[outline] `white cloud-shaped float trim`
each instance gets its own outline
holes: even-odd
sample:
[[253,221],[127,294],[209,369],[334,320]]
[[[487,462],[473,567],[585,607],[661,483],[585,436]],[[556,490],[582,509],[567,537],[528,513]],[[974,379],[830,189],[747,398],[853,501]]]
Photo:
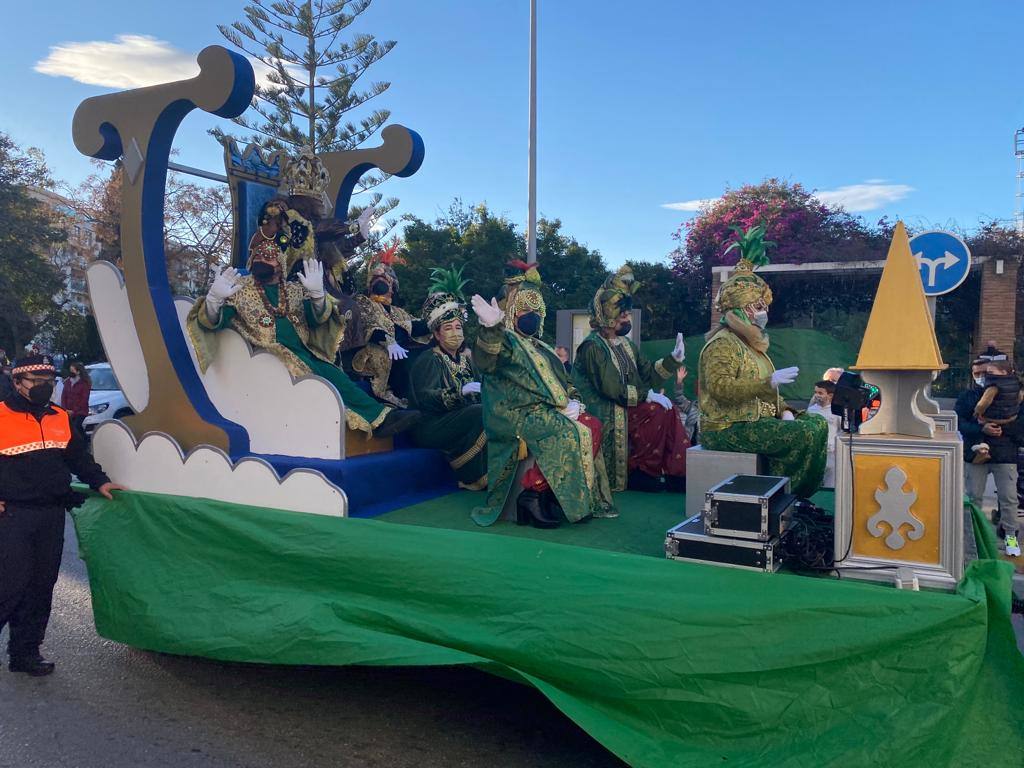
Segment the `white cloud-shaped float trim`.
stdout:
[[[336,389],[324,378],[312,375],[294,379],[281,361],[270,352],[256,351],[235,331],[227,329],[218,333],[217,355],[205,373],[200,373],[192,343],[187,344],[193,363],[213,404],[222,416],[243,426],[249,433],[250,449],[253,453],[336,460],[344,458],[345,430],[344,406]],[[188,340],[185,322],[193,303],[191,299],[180,297],[174,300],[182,330]]]
[[93,311],[102,344],[127,401],[136,412],[144,411],[149,402],[150,384],[144,357],[127,294],[122,273],[113,263],[100,260],[92,263],[87,269],[86,276]]
[[309,469],[294,469],[281,479],[270,464],[258,458],[244,458],[234,465],[224,451],[210,446],[201,446],[184,455],[172,437],[159,432],[147,433],[137,445],[128,428],[118,421],[107,421],[97,429],[93,439],[94,456],[113,481],[133,490],[187,497],[212,499],[232,503],[291,511],[342,517],[347,516],[348,505],[346,494],[319,472]]

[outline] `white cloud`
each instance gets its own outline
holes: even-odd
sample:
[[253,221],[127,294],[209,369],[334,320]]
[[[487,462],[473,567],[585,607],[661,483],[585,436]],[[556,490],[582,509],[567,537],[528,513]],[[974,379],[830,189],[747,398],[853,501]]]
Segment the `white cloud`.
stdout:
[[680,202],[663,204],[660,207],[672,210],[683,211],[689,211],[691,212],[700,210],[705,205],[716,202],[719,198],[711,198],[709,199],[698,199]]
[[[67,42],[51,47],[49,54],[35,65],[35,71],[55,77],[68,77],[83,84],[122,89],[143,87],[190,78],[198,75],[197,53],[183,50],[152,35],[118,35],[114,41]],[[266,87],[271,85],[266,78],[270,70],[263,63],[250,58],[259,84]]]
[[197,75],[199,70],[195,55],[177,48],[166,42],[147,35],[119,35],[114,42],[100,41],[62,43],[51,48],[48,56],[36,64],[35,71],[51,76],[67,77],[84,84],[115,88],[136,88],[188,78]]
[[94,454],[112,480],[133,490],[179,496],[213,499],[233,503],[299,512],[343,517],[347,515],[347,499],[343,491],[328,481],[318,470],[294,469],[281,480],[271,465],[261,459],[244,458],[234,464],[220,449],[201,445],[185,455],[171,438],[160,432],[149,433],[137,444],[125,425],[112,420],[103,423],[96,431],[93,438]]
[[913,187],[903,184],[891,184],[882,179],[869,179],[863,183],[838,187],[833,190],[825,190],[815,191],[814,196],[820,201],[829,205],[839,205],[852,213],[863,212],[877,209],[889,204],[903,199],[910,193],[915,191]]

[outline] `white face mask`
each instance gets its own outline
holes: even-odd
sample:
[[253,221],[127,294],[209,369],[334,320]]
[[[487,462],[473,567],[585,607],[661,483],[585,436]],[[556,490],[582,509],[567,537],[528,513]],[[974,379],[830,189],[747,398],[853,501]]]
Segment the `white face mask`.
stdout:
[[986,378],[983,374],[982,376],[974,376],[974,380],[977,386],[984,386]]
[[768,315],[767,311],[762,310],[754,313],[751,317],[751,323],[761,329],[765,329],[768,321]]

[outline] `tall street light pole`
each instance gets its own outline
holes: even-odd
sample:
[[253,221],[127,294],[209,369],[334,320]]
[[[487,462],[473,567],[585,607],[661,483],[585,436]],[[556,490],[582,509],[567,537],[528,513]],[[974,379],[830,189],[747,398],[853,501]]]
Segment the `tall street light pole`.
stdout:
[[537,125],[536,112],[537,72],[536,50],[537,40],[537,0],[530,0],[530,32],[529,101],[529,159],[528,182],[529,187],[528,202],[527,262],[531,264],[536,262],[536,243],[537,223],[536,200],[536,153]]

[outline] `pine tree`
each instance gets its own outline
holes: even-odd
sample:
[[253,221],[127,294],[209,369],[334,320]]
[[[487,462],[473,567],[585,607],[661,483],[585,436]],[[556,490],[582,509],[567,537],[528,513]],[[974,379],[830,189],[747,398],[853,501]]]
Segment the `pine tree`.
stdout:
[[[306,145],[319,152],[355,149],[376,134],[391,115],[387,109],[377,109],[357,120],[352,113],[389,89],[390,82],[372,82],[364,91],[356,86],[369,68],[394,48],[396,41],[378,41],[372,34],[354,33],[349,42],[338,40],[371,5],[372,0],[254,0],[244,7],[245,20],[217,27],[228,41],[269,68],[266,85],[258,85],[251,112],[233,121],[254,134],[246,140],[270,149],[294,151]],[[386,179],[382,174],[365,174],[355,193],[371,191]],[[382,215],[399,203],[393,198],[381,203],[381,194],[373,192],[371,201]],[[230,137],[217,129],[213,133],[221,141]]]

